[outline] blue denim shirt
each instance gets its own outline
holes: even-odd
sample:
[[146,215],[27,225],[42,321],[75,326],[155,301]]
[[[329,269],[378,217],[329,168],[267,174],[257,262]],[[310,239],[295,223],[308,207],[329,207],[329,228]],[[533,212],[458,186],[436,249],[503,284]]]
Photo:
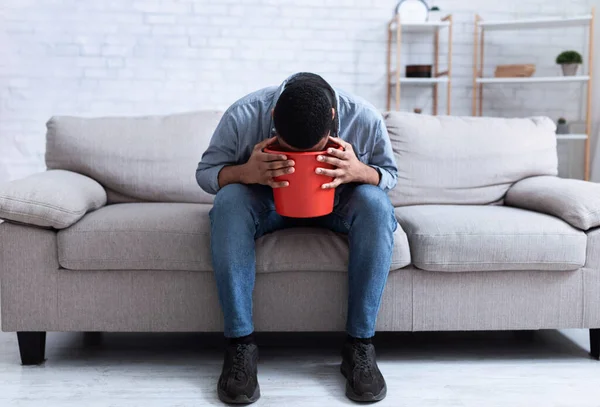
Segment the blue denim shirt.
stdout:
[[[211,139],[209,147],[203,155],[196,172],[196,179],[201,188],[208,193],[215,194],[219,191],[218,175],[223,166],[243,164],[247,162],[255,145],[275,134],[271,112],[286,85],[287,79],[278,87],[268,87],[249,94],[231,105],[224,114]],[[381,114],[366,100],[335,89],[338,107],[339,137],[352,145],[360,161],[378,170],[380,174],[379,187],[385,191],[392,189],[397,183],[397,168],[387,130]]]

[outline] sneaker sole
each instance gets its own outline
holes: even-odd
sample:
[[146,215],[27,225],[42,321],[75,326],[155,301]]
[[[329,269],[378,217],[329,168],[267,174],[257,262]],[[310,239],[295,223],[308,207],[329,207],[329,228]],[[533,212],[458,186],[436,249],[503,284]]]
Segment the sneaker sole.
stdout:
[[[375,395],[369,392],[359,395],[353,391],[348,382],[346,384],[346,395],[350,400],[360,402],[374,402],[383,400],[386,396],[387,392],[387,387],[385,384],[383,388],[379,393]],[[348,380],[348,374],[349,366],[342,362],[340,369],[343,376]]]
[[258,384],[251,398],[245,395],[240,395],[234,398],[229,397],[225,392],[218,388],[218,396],[221,401],[228,404],[251,404],[257,401],[260,397],[260,388]]

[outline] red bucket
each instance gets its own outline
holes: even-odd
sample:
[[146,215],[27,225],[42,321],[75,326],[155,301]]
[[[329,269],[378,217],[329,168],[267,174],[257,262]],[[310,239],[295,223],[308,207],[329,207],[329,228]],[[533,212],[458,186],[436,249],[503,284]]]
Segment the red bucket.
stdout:
[[[278,144],[273,144],[263,151],[274,154],[284,153],[287,157],[295,162],[293,173],[274,178],[278,181],[288,181],[289,185],[286,187],[273,189],[275,206],[277,213],[283,216],[297,218],[310,218],[322,216],[329,214],[333,211],[335,193],[335,189],[322,189],[321,186],[326,183],[331,182],[333,178],[315,173],[316,168],[322,168],[335,169],[331,165],[317,161],[317,155],[327,155],[327,151],[319,151],[299,152],[278,150]],[[341,151],[342,147],[336,144],[331,144],[326,148],[337,148]]]

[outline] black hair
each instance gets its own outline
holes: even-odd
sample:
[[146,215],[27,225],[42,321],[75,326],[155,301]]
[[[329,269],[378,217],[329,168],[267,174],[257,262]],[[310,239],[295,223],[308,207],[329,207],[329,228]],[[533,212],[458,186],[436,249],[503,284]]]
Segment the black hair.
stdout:
[[[335,93],[328,83],[319,76],[314,74],[304,73],[295,75],[288,81],[275,106],[274,113],[274,125],[279,136],[290,146],[300,149],[309,149],[316,146],[326,135],[337,136],[337,106]],[[332,119],[332,108],[335,108],[335,117]]]

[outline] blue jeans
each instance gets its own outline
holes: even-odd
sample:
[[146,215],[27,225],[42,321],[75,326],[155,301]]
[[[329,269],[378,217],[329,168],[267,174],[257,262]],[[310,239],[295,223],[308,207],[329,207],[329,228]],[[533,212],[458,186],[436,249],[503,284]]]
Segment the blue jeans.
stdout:
[[223,187],[217,194],[210,214],[211,224],[211,243],[212,259],[220,301],[224,316],[225,336],[232,338],[250,335],[254,330],[252,318],[252,295],[255,282],[255,239],[273,231],[296,226],[320,227],[348,235],[350,253],[348,275],[349,282],[348,313],[346,327],[348,333],[355,338],[368,338],[374,335],[377,315],[390,267],[393,244],[393,234],[397,226],[392,206],[387,196],[380,188],[371,185],[347,184],[340,189],[333,212],[326,216],[309,219],[294,219],[281,216],[275,212],[272,189],[267,186],[233,184]]

